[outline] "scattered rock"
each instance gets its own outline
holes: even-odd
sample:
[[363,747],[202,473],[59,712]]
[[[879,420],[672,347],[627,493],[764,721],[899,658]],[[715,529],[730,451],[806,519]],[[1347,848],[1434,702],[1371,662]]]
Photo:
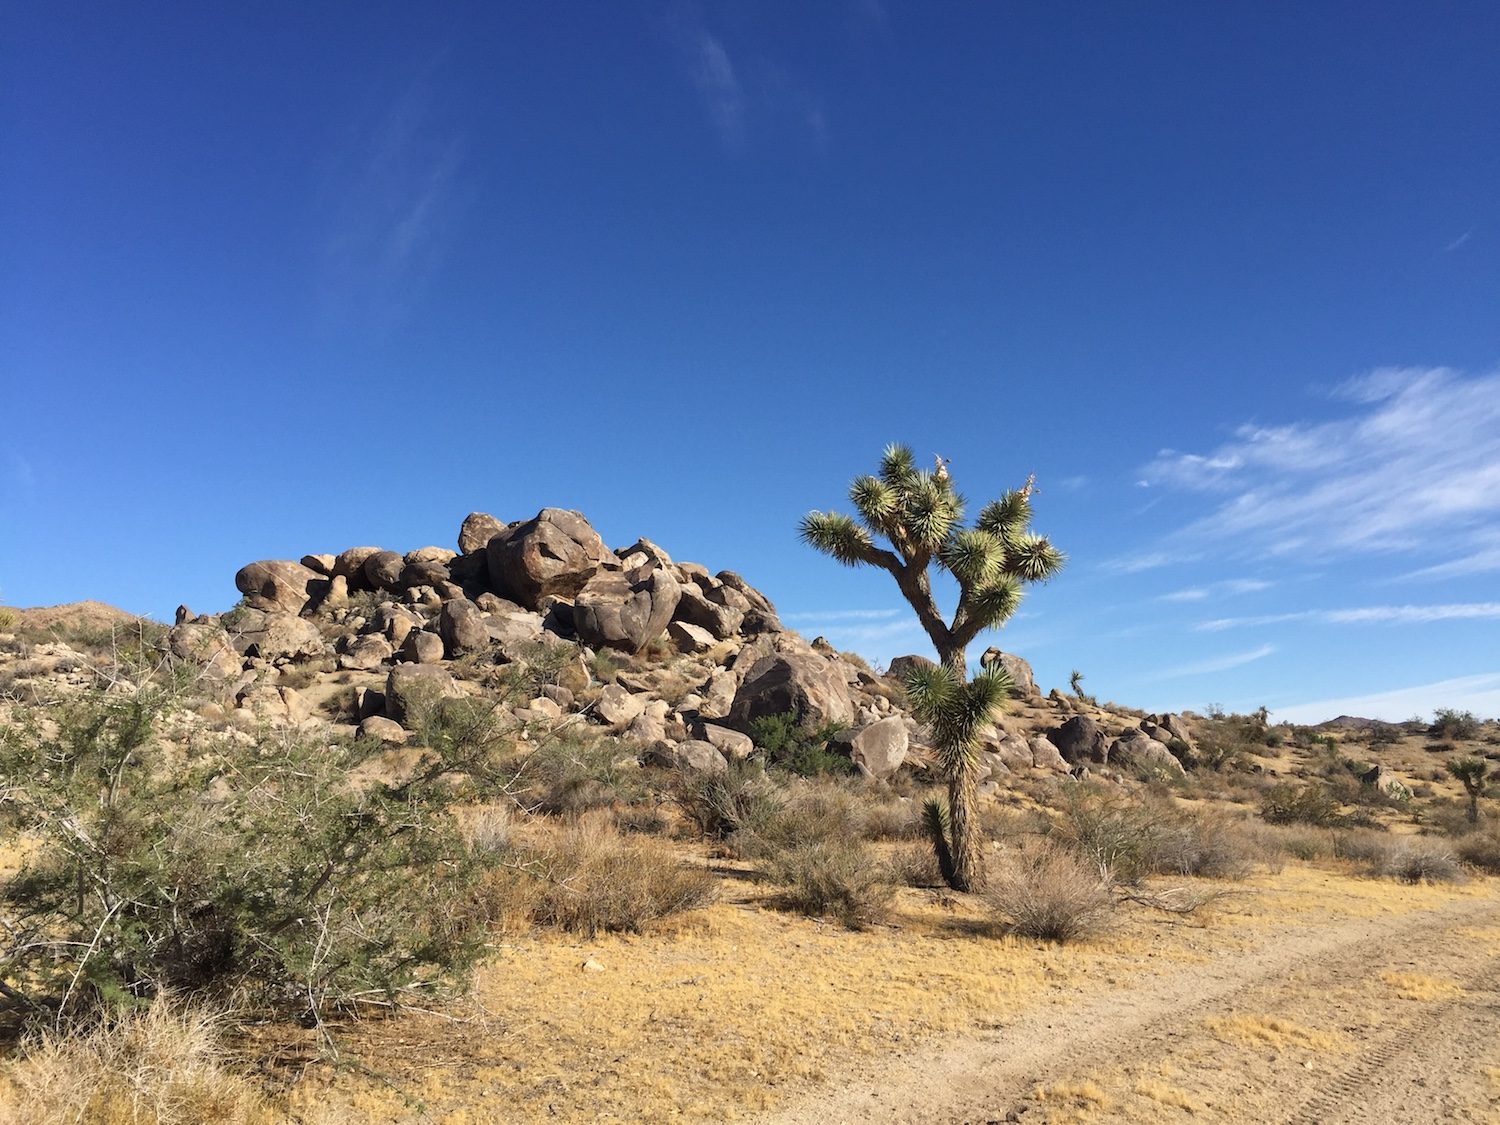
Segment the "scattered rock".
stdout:
[[246,604],[252,608],[270,612],[280,612],[294,615],[299,614],[327,591],[328,579],[298,562],[282,560],[263,560],[243,566],[235,576],[236,587],[245,597]]
[[573,608],[573,624],[580,642],[596,648],[606,647],[633,653],[639,652],[663,633],[680,598],[681,587],[666,569],[649,564],[629,572],[598,570],[578,592]]
[[442,667],[431,664],[408,663],[395,665],[388,674],[385,693],[388,716],[409,729],[416,709],[430,705],[443,698],[457,698],[460,693],[451,675]]
[[851,741],[851,759],[862,774],[868,777],[883,778],[895,773],[905,760],[909,743],[909,737],[905,719],[898,717],[892,717],[870,724],[854,735]]
[[544,595],[575,597],[599,569],[605,558],[614,558],[581,513],[546,507],[532,519],[513,527],[489,540],[486,549],[492,586],[498,592],[519,602],[525,608],[536,609]]
[[1107,737],[1094,720],[1086,716],[1073,716],[1046,736],[1070,766],[1089,761],[1103,764],[1108,761]]
[[357,729],[357,737],[373,739],[384,743],[403,744],[410,738],[409,733],[398,723],[382,716],[369,716],[362,720]]

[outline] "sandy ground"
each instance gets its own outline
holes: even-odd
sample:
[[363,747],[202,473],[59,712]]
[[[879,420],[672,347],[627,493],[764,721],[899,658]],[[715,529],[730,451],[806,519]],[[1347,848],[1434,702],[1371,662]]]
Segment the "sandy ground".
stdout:
[[778,1125],[849,1122],[1149,1121],[1187,1119],[1258,1122],[1379,1122],[1500,1121],[1500,901],[1490,885],[1470,896],[1411,913],[1314,921],[1302,928],[1266,927],[1249,948],[1225,945],[1196,968],[1126,982],[1106,993],[1065,997],[987,1031],[901,1056],[869,1059],[763,1120]]

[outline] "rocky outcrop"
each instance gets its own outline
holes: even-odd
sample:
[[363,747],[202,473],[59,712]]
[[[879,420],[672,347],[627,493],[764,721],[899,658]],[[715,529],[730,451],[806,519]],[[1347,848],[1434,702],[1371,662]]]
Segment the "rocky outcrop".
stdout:
[[451,658],[477,653],[488,648],[492,644],[486,616],[475,603],[460,597],[443,602],[439,615],[439,635],[443,643],[446,655]]
[[667,570],[651,561],[631,571],[600,571],[594,574],[578,592],[573,607],[573,626],[581,642],[595,648],[605,647],[632,653],[639,652],[663,634],[681,597],[681,587]]
[[424,707],[430,707],[441,699],[458,697],[461,693],[451,675],[440,666],[419,664],[398,664],[388,674],[385,691],[385,705],[388,716],[408,729],[412,729],[413,722]]
[[470,555],[484,550],[492,538],[504,533],[509,526],[488,513],[474,512],[466,516],[461,525],[458,540],[458,550],[460,554]]
[[512,598],[527,609],[537,610],[544,596],[575,597],[608,559],[619,563],[581,513],[546,507],[537,516],[490,539],[486,546],[490,581],[495,592]]
[[1018,656],[1004,652],[997,648],[992,647],[985,650],[980,659],[981,667],[988,668],[997,665],[1006,672],[1014,686],[1013,696],[1019,698],[1029,698],[1039,696],[1032,669],[1028,662]]

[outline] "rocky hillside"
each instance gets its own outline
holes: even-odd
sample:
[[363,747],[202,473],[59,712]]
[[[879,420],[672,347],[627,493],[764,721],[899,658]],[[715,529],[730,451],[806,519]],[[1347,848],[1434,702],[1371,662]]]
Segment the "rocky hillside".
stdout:
[[[361,736],[396,744],[409,739],[416,696],[481,694],[501,667],[545,666],[549,673],[511,710],[522,735],[531,724],[586,720],[628,740],[643,763],[715,771],[753,751],[749,732],[756,719],[792,713],[808,727],[839,727],[834,746],[870,777],[927,764],[921,731],[902,707],[901,676],[921,655],[895,659],[887,676],[818,638],[810,642],[782,626],[771,602],[735,572],[675,560],[647,538],[611,551],[580,513],[546,508],[529,520],[507,523],[477,512],[462,521],[455,550],[430,546],[403,553],[371,546],[247,564],[234,577],[243,602],[225,615],[198,615],[182,606],[165,640],[175,658],[195,665],[236,722],[354,727]],[[986,791],[1012,773],[1181,774],[1194,755],[1193,734],[1181,716],[1147,716],[1099,708],[1055,691],[1042,696],[1024,659],[991,648],[983,659],[1003,661],[1017,686],[1015,699],[985,742]]]

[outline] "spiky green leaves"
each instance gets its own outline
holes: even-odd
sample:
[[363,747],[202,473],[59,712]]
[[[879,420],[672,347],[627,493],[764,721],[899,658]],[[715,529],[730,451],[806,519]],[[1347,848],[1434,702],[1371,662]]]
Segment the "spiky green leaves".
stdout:
[[1027,582],[1036,582],[1048,579],[1058,572],[1065,563],[1065,556],[1044,537],[1030,534],[1023,534],[1015,537],[1008,548],[1006,569],[1008,573]]
[[880,479],[887,484],[899,488],[909,485],[917,474],[913,455],[909,447],[898,443],[894,443],[887,446],[882,454],[880,470]]
[[804,543],[849,567],[873,561],[874,544],[868,532],[847,515],[830,512],[811,512],[802,518],[799,527],[799,536]]
[[1023,595],[1019,581],[1011,577],[1006,577],[991,585],[971,592],[966,599],[965,608],[974,635],[983,630],[1001,626],[1012,617],[1020,605]]
[[851,501],[867,526],[883,534],[889,534],[894,520],[899,515],[901,507],[901,496],[900,489],[872,476],[866,475],[854,479],[849,493]]
[[963,588],[982,588],[990,585],[1001,577],[1006,558],[1004,545],[997,536],[979,529],[961,529],[952,534],[939,551],[939,561],[959,582]]
[[999,499],[985,505],[976,521],[976,527],[995,535],[1008,543],[1024,532],[1031,518],[1029,494],[1023,490],[1009,490]]
[[992,723],[1014,687],[1009,676],[999,665],[988,668],[966,683],[960,674],[945,665],[931,665],[914,670],[905,683],[912,715],[930,729],[934,746],[942,757],[941,766],[946,776],[952,776],[976,764],[980,736],[985,727]]

